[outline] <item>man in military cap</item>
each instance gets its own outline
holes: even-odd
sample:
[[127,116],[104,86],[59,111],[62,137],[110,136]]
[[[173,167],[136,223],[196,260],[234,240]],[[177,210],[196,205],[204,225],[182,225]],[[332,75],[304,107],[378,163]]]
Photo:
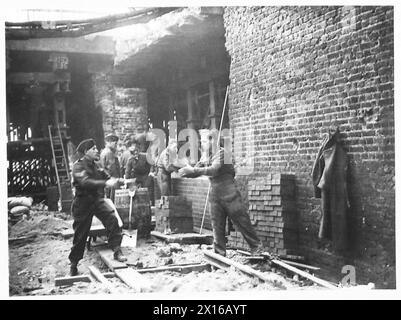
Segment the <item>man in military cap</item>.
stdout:
[[[106,145],[104,149],[100,152],[100,164],[103,169],[112,177],[117,178],[121,178],[121,173],[119,161],[117,155],[117,143],[119,139],[116,135],[110,134],[105,137],[105,141]],[[114,202],[114,188],[105,187],[106,197],[112,199]]]
[[114,259],[123,262],[127,260],[123,254],[120,247],[122,239],[122,230],[118,223],[118,220],[114,212],[114,208],[110,207],[105,200],[104,195],[104,187],[114,187],[120,182],[118,178],[111,177],[95,163],[99,160],[99,154],[94,139],[88,139],[81,142],[77,148],[80,158],[74,163],[72,171],[73,186],[75,189],[75,194],[72,206],[73,226],[74,232],[73,245],[68,259],[71,261],[70,275],[73,276],[78,274],[77,264],[83,257],[86,243],[94,215],[102,222],[107,231],[109,244],[114,253]]

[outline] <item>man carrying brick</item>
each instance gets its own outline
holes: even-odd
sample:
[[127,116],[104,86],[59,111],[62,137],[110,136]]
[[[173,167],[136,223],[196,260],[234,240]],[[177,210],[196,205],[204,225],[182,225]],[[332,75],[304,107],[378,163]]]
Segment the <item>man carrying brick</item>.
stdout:
[[111,208],[104,199],[104,187],[115,187],[120,181],[118,179],[111,177],[103,170],[99,168],[95,161],[99,161],[99,154],[97,148],[93,139],[88,139],[81,142],[77,148],[80,158],[74,163],[72,171],[73,185],[75,190],[75,194],[72,206],[73,226],[74,232],[73,245],[68,259],[71,261],[70,275],[74,276],[78,274],[77,264],[83,257],[86,243],[94,215],[102,222],[107,231],[109,244],[114,253],[114,259],[123,262],[127,260],[123,254],[120,247],[122,239],[122,230],[114,213],[114,208]]
[[[182,177],[189,176],[193,177],[204,175],[208,176],[210,181],[210,192],[209,201],[211,208],[211,216],[214,240],[214,251],[222,256],[226,256],[226,241],[225,230],[227,216],[232,221],[236,229],[241,232],[250,247],[252,255],[264,252],[262,244],[257,235],[246,212],[241,196],[234,182],[235,173],[234,166],[230,163],[224,163],[224,158],[225,150],[221,147],[211,157],[205,158],[198,164],[199,166],[192,167],[188,165],[180,169],[178,172]],[[202,140],[202,148],[207,149],[212,145],[210,139]]]

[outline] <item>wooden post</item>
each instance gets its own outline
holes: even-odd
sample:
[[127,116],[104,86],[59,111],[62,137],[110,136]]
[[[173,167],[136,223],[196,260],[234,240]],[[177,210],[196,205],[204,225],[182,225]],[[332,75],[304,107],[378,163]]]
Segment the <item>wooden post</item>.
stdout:
[[210,129],[215,129],[217,128],[216,121],[216,110],[215,91],[214,83],[215,82],[211,81],[209,83],[209,91],[210,115],[209,113],[211,124]]

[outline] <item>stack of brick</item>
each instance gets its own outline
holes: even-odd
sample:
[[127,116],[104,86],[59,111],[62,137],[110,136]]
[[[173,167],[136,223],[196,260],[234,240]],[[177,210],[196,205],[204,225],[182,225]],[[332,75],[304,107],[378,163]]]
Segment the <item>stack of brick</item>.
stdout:
[[204,218],[203,216],[209,184],[209,179],[205,177],[206,178],[183,178],[179,179],[173,178],[172,181],[172,186],[173,194],[179,196],[183,196],[187,199],[192,203],[193,220],[195,231],[199,230],[202,224],[203,219],[203,229],[212,230],[210,212],[210,207],[208,203],[206,205],[206,210]]
[[162,196],[160,200],[156,203],[155,214],[156,223],[155,230],[166,234],[175,233],[189,233],[193,232],[192,203],[182,196]]
[[[248,192],[249,212],[251,220],[261,241],[269,252],[281,255],[292,254],[296,252],[298,240],[297,233],[298,228],[296,207],[295,202],[295,179],[293,175],[277,174],[268,174],[266,177],[248,181]],[[235,231],[230,233],[228,241],[229,246],[247,249],[248,247],[240,232]]]

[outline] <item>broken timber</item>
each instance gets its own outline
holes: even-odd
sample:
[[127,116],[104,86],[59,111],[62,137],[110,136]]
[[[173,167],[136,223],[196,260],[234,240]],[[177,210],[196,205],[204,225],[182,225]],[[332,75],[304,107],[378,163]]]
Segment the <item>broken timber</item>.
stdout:
[[[282,259],[279,260],[289,265],[293,265],[293,266],[311,270],[316,271],[320,270],[320,268],[316,267],[301,263],[291,261]],[[250,252],[245,251],[241,250],[238,250],[236,251],[244,255],[246,255],[249,259],[260,260],[265,260],[271,258],[271,256],[266,254],[262,254],[257,256],[252,256]]]
[[30,234],[32,235],[18,237],[14,238],[9,238],[8,240],[9,244],[19,244],[27,242],[33,241],[33,239],[37,237],[37,234]]
[[284,262],[279,260],[272,260],[271,262],[297,274],[305,278],[310,280],[319,285],[329,289],[337,289],[338,287],[324,280],[318,278],[304,271],[298,269],[292,266],[291,266]]
[[173,266],[157,267],[153,268],[139,269],[135,270],[139,273],[149,273],[156,272],[171,271],[175,271],[183,273],[187,273],[191,272],[196,271],[200,272],[206,270],[210,270],[210,264],[206,263],[201,263],[199,264],[181,265]]
[[56,278],[55,281],[55,286],[59,286],[70,285],[74,284],[76,282],[90,282],[92,281],[90,277],[86,275],[79,275],[77,276],[64,277]]
[[93,266],[89,266],[88,268],[92,276],[98,281],[111,293],[115,293],[116,291],[112,284],[108,281],[104,275],[95,267]]
[[289,265],[293,265],[293,266],[302,268],[311,270],[316,271],[320,270],[320,268],[296,262],[286,260],[282,259],[281,260],[281,261]]
[[157,231],[151,231],[151,235],[155,237],[163,240],[169,243],[193,244],[212,244],[213,240],[213,236],[211,235],[192,233],[183,233],[171,234],[167,235]]
[[270,279],[261,272],[254,269],[248,266],[244,265],[222,256],[213,252],[208,251],[204,251],[204,254],[206,258],[210,263],[210,264],[214,265],[219,268],[225,269],[229,269],[232,266],[246,274],[253,277],[256,277],[263,281],[268,282],[274,285],[277,285],[277,283],[271,279]]

